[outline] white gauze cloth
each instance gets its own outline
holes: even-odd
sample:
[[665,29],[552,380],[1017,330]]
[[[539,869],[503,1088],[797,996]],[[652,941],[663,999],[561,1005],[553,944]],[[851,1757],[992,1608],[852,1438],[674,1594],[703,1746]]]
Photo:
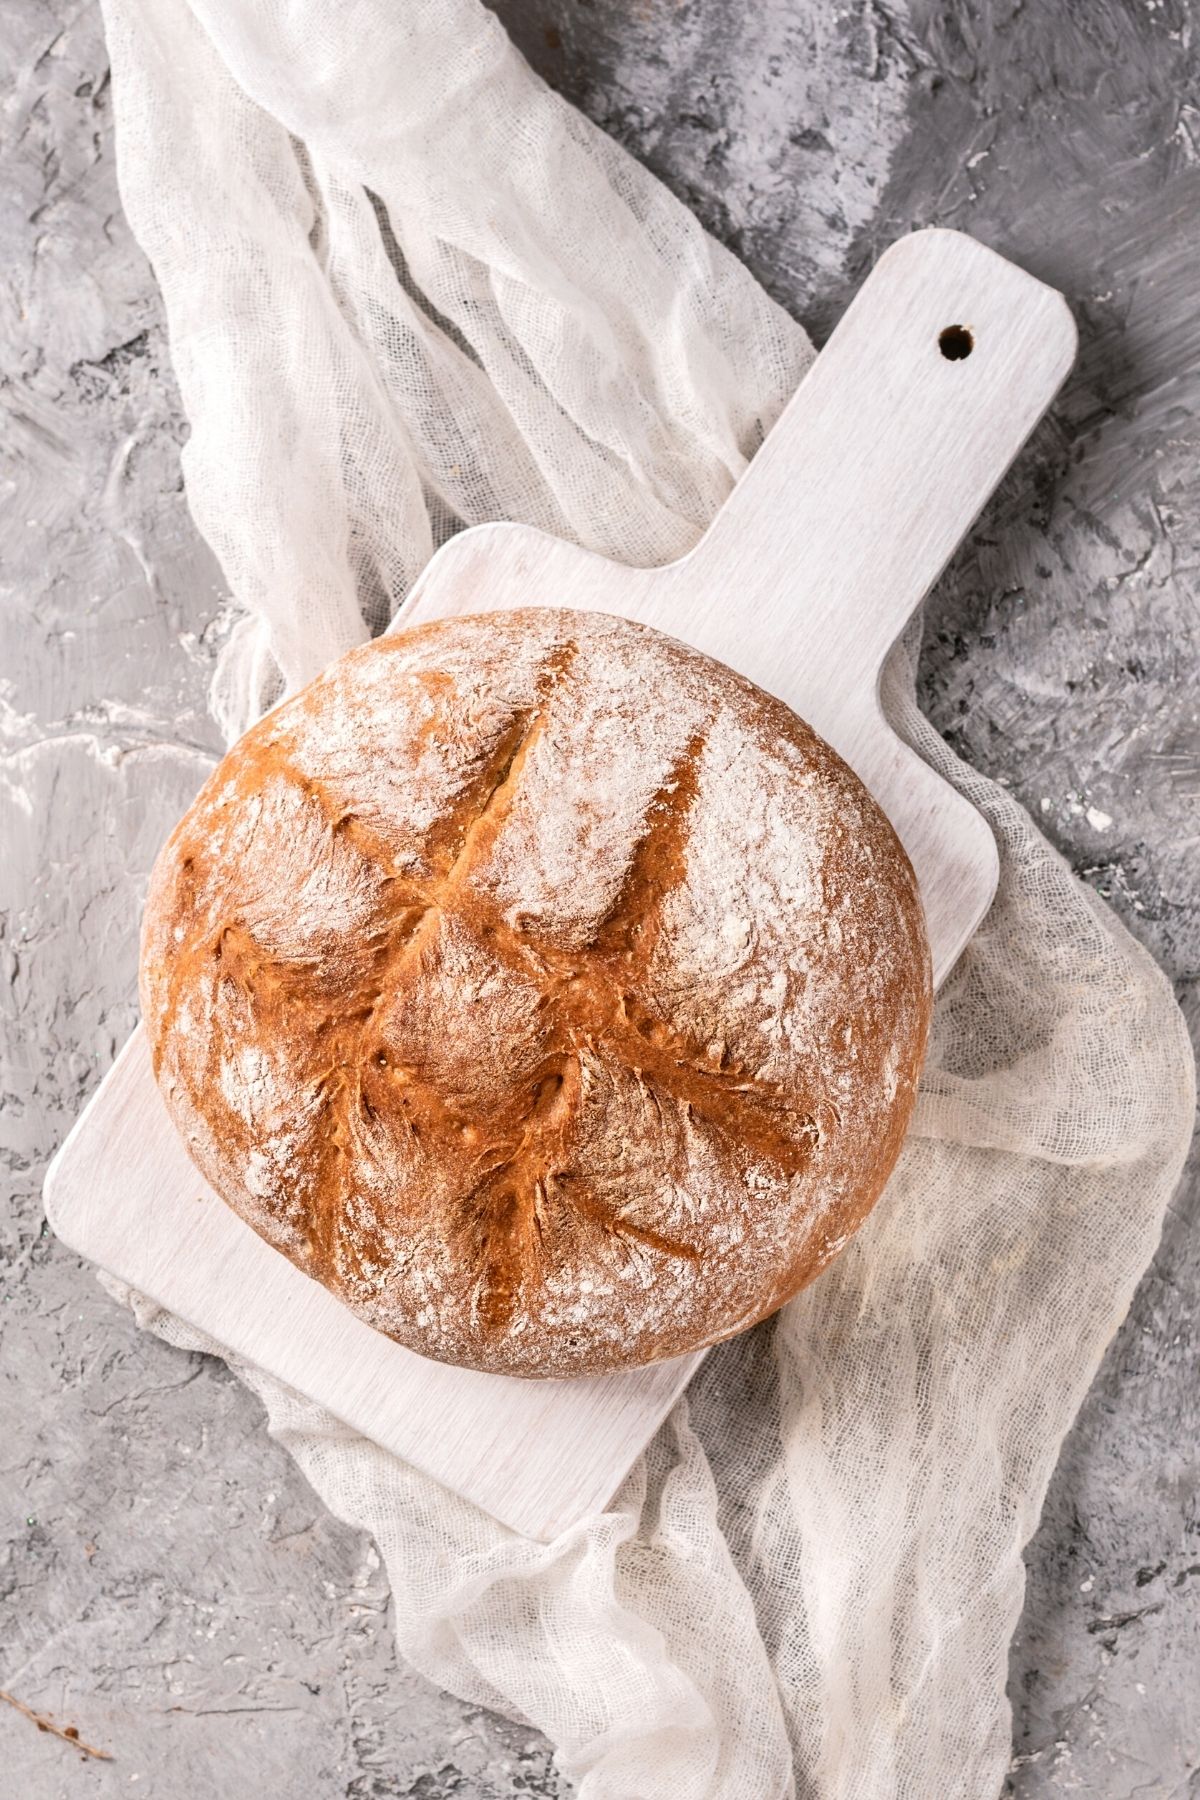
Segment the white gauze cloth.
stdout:
[[[1154,1246],[1190,1131],[1192,1065],[1179,1016],[1160,972],[1002,790],[957,762],[915,708],[911,647],[892,661],[887,698],[897,728],[987,815],[1002,849],[1000,896],[939,998],[928,1070],[902,1161],[874,1216],[839,1261],[770,1323],[714,1352],[610,1508],[548,1545],[523,1540],[254,1369],[229,1361],[263,1400],[272,1429],[334,1512],[373,1534],[390,1572],[400,1653],[437,1684],[542,1729],[585,1800],[977,1799],[998,1793],[1009,1756],[1007,1648],[1022,1603],[1022,1560],[1060,1443]],[[473,0],[106,0],[125,209],[160,281],[191,438],[183,455],[190,506],[246,613],[218,667],[214,704],[229,734],[389,619],[437,544],[464,522],[521,519],[633,564],[669,560],[692,545],[804,373],[812,353],[803,332],[651,176],[540,83]],[[143,1321],[174,1343],[221,1349],[133,1295]]]

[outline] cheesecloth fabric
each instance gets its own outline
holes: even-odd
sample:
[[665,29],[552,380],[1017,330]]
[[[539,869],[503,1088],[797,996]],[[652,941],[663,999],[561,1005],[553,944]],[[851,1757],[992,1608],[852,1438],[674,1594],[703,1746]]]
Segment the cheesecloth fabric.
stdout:
[[[891,663],[887,698],[897,727],[987,815],[1001,847],[1002,885],[989,917],[944,988],[915,1124],[896,1174],[869,1224],[827,1274],[764,1327],[714,1352],[610,1508],[548,1546],[519,1538],[257,1371],[232,1361],[308,1478],[334,1512],[375,1535],[392,1583],[399,1651],[437,1684],[542,1729],[585,1800],[992,1797],[1010,1756],[1005,1662],[1023,1594],[1022,1546],[1033,1531],[1057,1450],[1154,1246],[1191,1126],[1192,1064],[1180,1019],[1161,973],[1002,790],[957,761],[915,708],[912,642]],[[161,282],[190,435],[183,457],[190,506],[244,612],[217,670],[213,704],[229,734],[392,616],[434,548],[464,522],[522,519],[631,563],[666,561],[687,549],[727,493],[811,360],[806,335],[654,179],[537,80],[476,0],[106,0],[125,208]],[[174,1343],[220,1349],[131,1295],[144,1321]]]

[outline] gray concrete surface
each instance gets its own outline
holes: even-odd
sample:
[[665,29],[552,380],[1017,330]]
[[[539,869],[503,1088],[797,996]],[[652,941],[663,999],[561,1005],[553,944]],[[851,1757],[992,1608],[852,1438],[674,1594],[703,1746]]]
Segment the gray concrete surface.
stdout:
[[[0,0],[2,561],[4,1149],[13,1198],[0,1217],[0,1685],[115,1754],[90,1763],[0,1703],[0,1796],[23,1800],[136,1793],[186,1800],[258,1791],[272,1800],[377,1800],[563,1793],[544,1743],[431,1690],[395,1664],[385,1583],[371,1543],[326,1516],[224,1366],[145,1339],[44,1227],[38,1190],[45,1161],[133,1022],[137,908],[152,854],[217,746],[203,706],[207,676],[231,612],[220,574],[189,524],[176,457],[183,431],[154,284],[121,219],[113,169],[111,101],[99,15],[89,0]],[[538,68],[666,179],[821,338],[879,248],[916,223],[963,226],[1065,289],[1082,325],[1082,357],[1065,395],[930,604],[923,685],[928,710],[966,755],[1010,784],[1170,971],[1197,1022],[1200,560],[1200,122],[1196,12],[1181,0],[955,0],[642,1],[507,0],[500,9]],[[1172,1208],[1161,1248],[1066,1447],[1029,1560],[1029,1596],[1012,1658],[1013,1796],[1182,1796],[1200,1793],[1200,1403],[1196,1380],[1199,1192],[1194,1173]]]

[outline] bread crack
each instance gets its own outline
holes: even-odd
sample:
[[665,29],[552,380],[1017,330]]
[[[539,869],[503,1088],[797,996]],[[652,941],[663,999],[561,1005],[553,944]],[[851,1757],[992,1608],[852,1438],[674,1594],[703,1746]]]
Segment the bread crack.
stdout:
[[[550,1344],[556,1371],[604,1365],[628,1320],[642,1354],[669,1341],[672,1308],[717,1324],[746,1298],[808,1203],[810,1159],[885,1113],[840,1121],[827,1094],[856,1092],[842,1060],[816,1045],[806,1108],[801,1012],[788,987],[808,951],[792,959],[785,931],[820,902],[834,850],[849,870],[864,815],[840,774],[815,813],[804,732],[706,666],[670,674],[694,653],[660,648],[661,694],[617,625],[557,614],[532,677],[528,635],[509,668],[489,638],[474,668],[476,619],[435,674],[406,650],[395,689],[381,668],[366,686],[335,678],[336,734],[326,755],[321,692],[280,713],[207,796],[201,827],[181,841],[153,948],[155,1067],[169,1038],[167,1077],[203,1116],[204,1152],[247,1218],[378,1325],[426,1352],[529,1373]],[[707,987],[727,939],[744,976],[723,996]],[[813,844],[789,849],[790,813],[772,813],[775,784],[800,825],[815,817]],[[790,760],[770,758],[769,728],[791,739]],[[581,892],[562,896],[578,843]],[[572,676],[576,632],[586,654],[586,677]],[[412,694],[415,709],[398,723],[387,709]],[[746,829],[723,838],[718,806]],[[748,883],[741,865],[761,852],[765,862]],[[560,765],[578,786],[553,792]],[[855,994],[837,1003],[858,1023]],[[825,910],[849,904],[830,887]],[[779,1087],[757,1070],[787,1071]],[[581,944],[578,916],[595,920]]]
[[[373,977],[371,1006],[357,1044],[346,1046],[351,1061],[378,1065],[388,1006],[403,985],[404,971],[432,946],[449,919],[461,916],[495,961],[542,988],[536,1007],[543,1026],[546,1057],[503,1141],[497,1142],[493,1122],[450,1106],[427,1069],[405,1065],[404,1115],[409,1132],[455,1130],[479,1137],[472,1175],[457,1207],[464,1253],[477,1272],[476,1315],[485,1333],[506,1331],[524,1290],[542,1280],[545,1186],[580,1103],[584,1050],[624,1070],[642,1086],[662,1127],[665,1105],[791,1176],[810,1158],[814,1140],[804,1123],[796,1130],[784,1098],[731,1061],[726,1045],[715,1062],[636,991],[651,985],[652,965],[671,895],[687,878],[686,846],[705,742],[703,732],[692,735],[650,802],[618,893],[586,949],[570,953],[544,940],[531,920],[511,921],[470,878],[517,801],[524,767],[545,726],[561,669],[547,676],[542,704],[515,717],[470,786],[470,806],[461,803],[434,851],[441,870],[431,879],[405,883]],[[582,1220],[654,1254],[694,1262],[702,1252],[686,1239],[630,1219],[563,1173],[555,1186],[562,1202]]]

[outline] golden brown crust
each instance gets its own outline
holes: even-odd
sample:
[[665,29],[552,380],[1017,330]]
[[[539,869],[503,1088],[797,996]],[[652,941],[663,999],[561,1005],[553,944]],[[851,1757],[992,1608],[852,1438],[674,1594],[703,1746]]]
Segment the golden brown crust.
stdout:
[[888,822],[841,760],[781,703],[689,648],[623,620],[540,609],[439,622],[360,648],[250,731],[212,775],[156,863],[143,928],[141,998],[160,1086],[197,1163],[217,1191],[262,1235],[379,1329],[428,1356],[501,1373],[561,1376],[633,1365],[695,1349],[763,1318],[818,1272],[868,1213],[894,1163],[910,1114],[932,1006],[928,952],[914,874]]

